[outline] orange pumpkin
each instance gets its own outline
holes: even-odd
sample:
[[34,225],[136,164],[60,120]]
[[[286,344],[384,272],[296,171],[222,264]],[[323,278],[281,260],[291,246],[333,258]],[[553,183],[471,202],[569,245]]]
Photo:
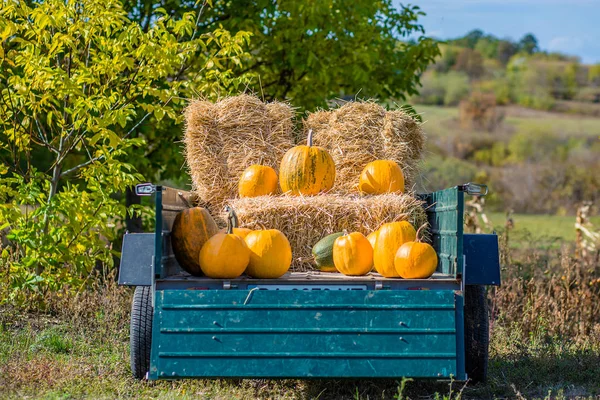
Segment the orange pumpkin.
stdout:
[[375,248],[375,245],[379,231],[377,230],[375,231],[374,231],[367,236],[367,238],[369,241],[373,249]]
[[192,275],[199,276],[203,275],[199,262],[199,254],[204,244],[214,235],[218,232],[218,228],[214,220],[206,209],[199,207],[194,207],[182,211],[176,215],[171,231],[171,244],[176,260],[183,269]]
[[[233,228],[232,233],[244,239],[252,230],[247,228]],[[224,229],[219,230],[220,233],[227,233],[227,228],[222,228]]]
[[407,279],[425,279],[431,277],[436,270],[438,262],[438,258],[436,253],[432,246],[426,243],[420,242],[418,237],[421,229],[426,225],[423,225],[417,232],[417,237],[415,241],[411,241],[403,244],[398,250],[395,257],[395,267],[400,277]]
[[290,268],[292,259],[292,252],[290,243],[284,234],[278,230],[274,229],[263,229],[253,231],[246,236],[245,240],[246,244],[250,251],[250,257],[248,266],[246,270],[246,274],[255,278],[278,278],[285,274]]
[[272,195],[276,193],[278,179],[277,174],[274,169],[268,166],[260,165],[252,165],[244,170],[238,183],[238,192],[240,197],[254,197],[266,195]]
[[279,176],[279,180],[281,188],[284,193],[288,192],[293,195],[314,195],[331,189],[335,180],[335,165],[333,160],[329,153],[324,149],[320,147],[312,146],[312,130],[309,130],[307,142],[307,145],[297,146],[287,151],[281,162]]
[[365,275],[372,269],[373,261],[373,249],[367,238],[361,232],[353,232],[349,234],[345,231],[343,235],[335,240],[333,248],[333,258],[336,269],[344,275]]
[[250,256],[250,252],[243,239],[233,233],[233,226],[232,222],[235,216],[233,209],[230,209],[230,215],[228,219],[228,224],[227,233],[218,233],[213,236],[205,243],[200,252],[199,259],[199,263],[202,270],[205,275],[212,278],[231,279],[239,277],[244,271],[248,265]]
[[[377,230],[372,232],[367,236],[367,237],[374,251],[377,238],[379,231]],[[375,271],[377,271],[374,265],[373,264],[372,269],[375,269]]]
[[374,251],[374,266],[378,273],[386,277],[400,277],[395,267],[395,257],[398,250],[404,243],[415,240],[416,234],[414,227],[408,222],[404,221],[388,223],[381,226],[378,234]]
[[404,176],[402,171],[398,164],[392,160],[377,160],[367,164],[360,175],[359,184],[359,189],[362,193],[371,194],[380,194],[398,192],[404,192]]

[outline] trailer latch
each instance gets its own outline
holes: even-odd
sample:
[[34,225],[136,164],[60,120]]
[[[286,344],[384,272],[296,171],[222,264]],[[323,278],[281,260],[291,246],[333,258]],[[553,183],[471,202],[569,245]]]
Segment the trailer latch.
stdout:
[[141,184],[137,184],[135,188],[135,191],[136,195],[141,196],[149,196],[156,192],[156,186],[151,183],[145,183]]
[[488,186],[484,184],[479,184],[470,182],[462,185],[458,185],[458,189],[470,195],[475,196],[480,196],[482,197],[487,195],[488,193]]

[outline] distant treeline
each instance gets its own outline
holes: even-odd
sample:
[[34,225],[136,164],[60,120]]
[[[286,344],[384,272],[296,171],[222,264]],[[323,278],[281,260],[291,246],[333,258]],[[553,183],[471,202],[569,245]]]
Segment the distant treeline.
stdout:
[[414,98],[416,103],[442,105],[456,105],[474,91],[493,94],[498,105],[515,104],[538,109],[594,113],[598,110],[584,103],[600,103],[600,64],[590,65],[582,64],[578,57],[540,50],[537,37],[530,33],[525,35],[518,41],[503,39],[487,34],[480,30],[473,30],[464,36],[440,43],[441,54],[422,76],[422,88],[419,95]]

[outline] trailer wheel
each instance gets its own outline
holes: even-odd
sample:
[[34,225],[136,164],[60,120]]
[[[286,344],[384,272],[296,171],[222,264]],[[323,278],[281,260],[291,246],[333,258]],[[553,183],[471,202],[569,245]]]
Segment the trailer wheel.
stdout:
[[465,368],[470,380],[476,383],[485,382],[487,378],[487,374],[489,354],[489,328],[488,309],[485,286],[479,285],[470,285],[465,287],[465,304],[464,308],[465,330],[465,347],[466,353]]
[[132,304],[130,327],[130,365],[133,376],[137,379],[143,379],[149,370],[150,362],[153,311],[152,302],[152,288],[148,286],[139,286],[135,288]]

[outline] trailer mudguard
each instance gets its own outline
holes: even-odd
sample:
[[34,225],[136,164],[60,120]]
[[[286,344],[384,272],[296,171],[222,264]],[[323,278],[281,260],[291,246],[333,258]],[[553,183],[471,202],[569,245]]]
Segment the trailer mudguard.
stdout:
[[500,271],[498,236],[495,234],[463,234],[463,249],[465,257],[464,275],[463,278],[466,285],[492,285],[499,286],[501,282]]
[[152,233],[129,233],[124,235],[119,268],[118,284],[130,286],[152,286],[154,243],[155,235]]

